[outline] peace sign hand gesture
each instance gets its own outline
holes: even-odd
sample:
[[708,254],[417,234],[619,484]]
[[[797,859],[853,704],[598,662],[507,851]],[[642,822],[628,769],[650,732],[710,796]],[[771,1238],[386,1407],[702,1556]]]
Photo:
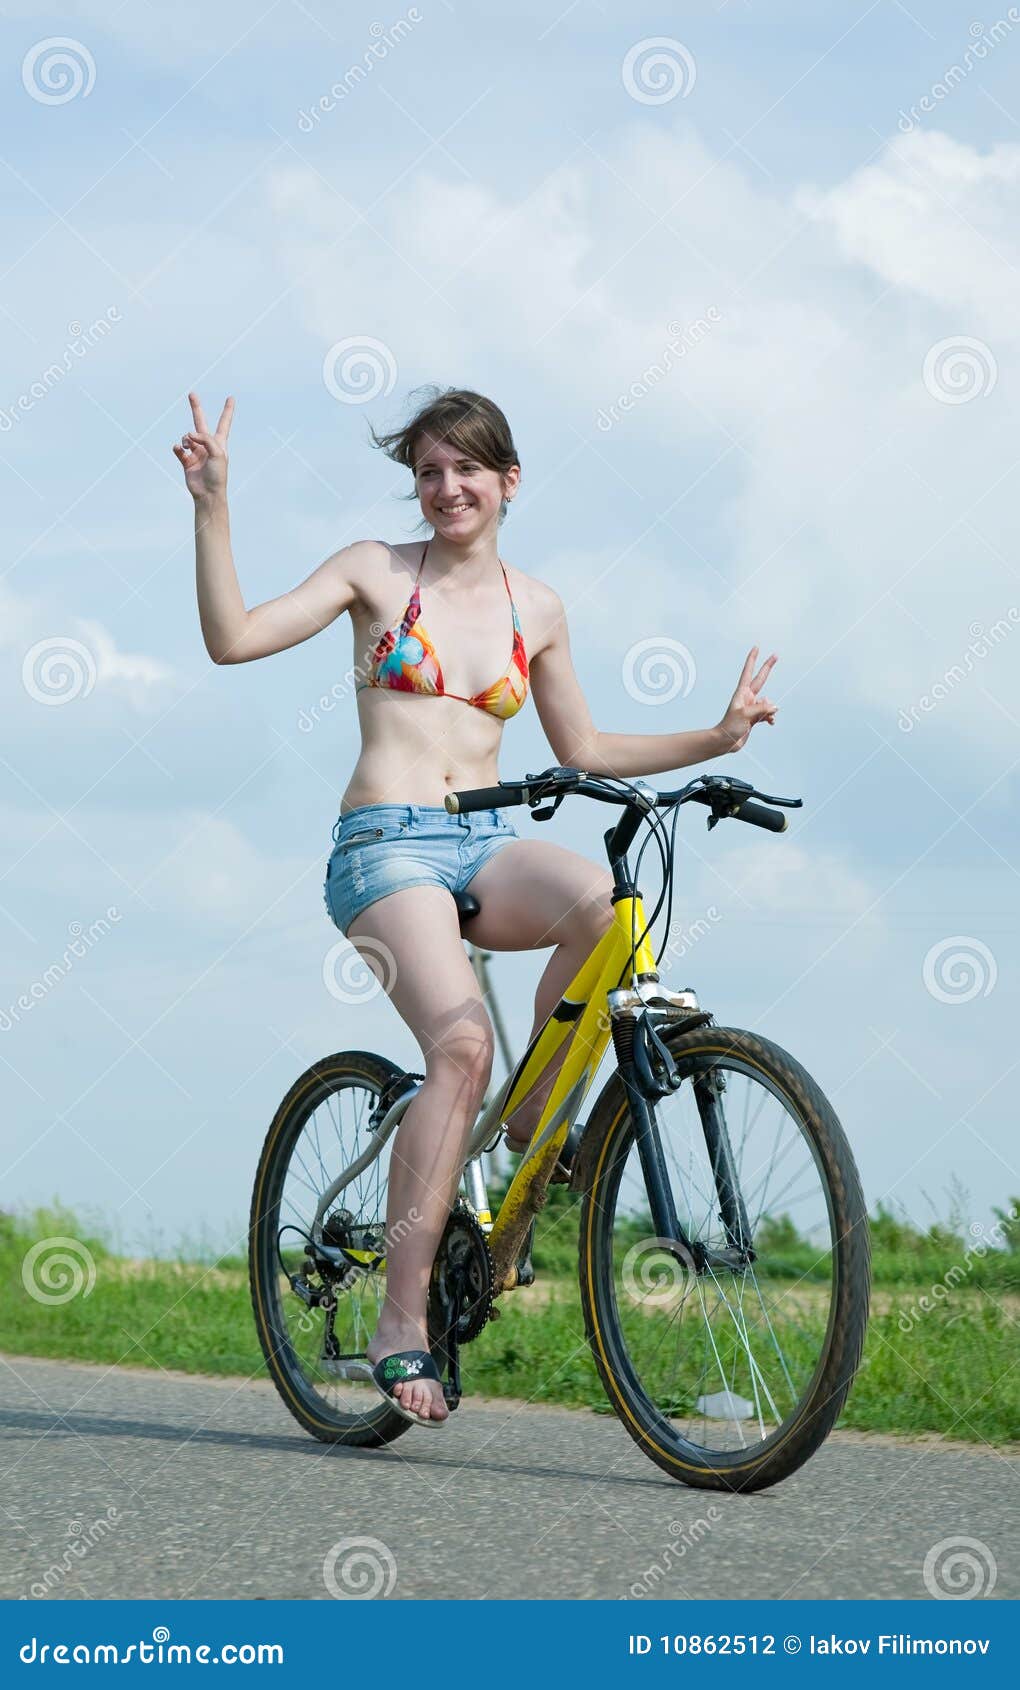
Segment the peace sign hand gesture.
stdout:
[[736,689],[719,727],[723,738],[726,751],[738,751],[745,744],[754,725],[763,720],[773,725],[778,706],[766,697],[759,697],[762,688],[777,659],[773,653],[761,666],[757,673],[752,675],[759,648],[754,646],[745,660]]
[[184,469],[186,484],[195,501],[226,493],[228,456],[226,446],[234,409],[234,398],[227,396],[215,433],[210,432],[197,393],[189,392],[188,396],[194,420],[194,429],[182,435],[181,445],[174,444],[172,450]]

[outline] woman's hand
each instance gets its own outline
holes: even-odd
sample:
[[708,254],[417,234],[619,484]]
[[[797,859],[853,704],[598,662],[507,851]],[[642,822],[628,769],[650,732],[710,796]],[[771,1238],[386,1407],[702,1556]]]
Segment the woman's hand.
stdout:
[[741,749],[746,742],[754,725],[763,720],[773,724],[778,706],[766,697],[758,696],[777,658],[776,654],[771,655],[761,666],[757,673],[752,675],[759,648],[755,646],[749,653],[743,667],[736,689],[719,727],[724,744],[724,751],[732,752]]
[[209,432],[200,401],[196,393],[189,392],[188,397],[194,418],[194,429],[184,434],[180,445],[175,444],[172,449],[184,469],[187,488],[196,500],[224,494],[226,490],[228,458],[226,447],[235,403],[231,396],[226,399],[215,433]]

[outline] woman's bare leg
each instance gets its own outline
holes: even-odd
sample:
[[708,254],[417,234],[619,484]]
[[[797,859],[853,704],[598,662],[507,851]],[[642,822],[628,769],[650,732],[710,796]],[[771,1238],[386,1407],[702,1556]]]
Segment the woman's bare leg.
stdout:
[[[434,1258],[456,1191],[469,1137],[488,1083],[493,1053],[493,1031],[460,935],[457,911],[450,894],[430,886],[399,891],[369,906],[352,924],[348,937],[355,946],[367,939],[366,960],[377,960],[381,943],[395,959],[394,979],[386,981],[392,1002],[422,1048],[426,1077],[397,1130],[391,1148],[387,1209],[388,1245],[386,1295],[367,1354],[373,1363],[400,1350],[429,1348],[426,1320],[427,1291]],[[398,1383],[393,1392],[411,1413],[443,1420],[448,1412],[439,1383],[428,1379]]]
[[[467,930],[472,942],[488,950],[554,949],[538,984],[531,1037],[540,1029],[584,961],[612,922],[612,881],[608,871],[555,844],[530,840],[515,841],[498,852],[473,879],[470,885],[482,908]],[[509,1121],[508,1141],[513,1149],[525,1149],[565,1056],[565,1047],[553,1059]]]

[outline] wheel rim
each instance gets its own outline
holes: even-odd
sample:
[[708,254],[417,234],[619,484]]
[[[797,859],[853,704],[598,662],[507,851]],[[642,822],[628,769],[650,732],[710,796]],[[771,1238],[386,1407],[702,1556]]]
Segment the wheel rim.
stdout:
[[[379,1097],[380,1085],[360,1077],[333,1081],[328,1091],[321,1091],[288,1136],[289,1147],[276,1172],[263,1223],[262,1246],[275,1367],[316,1415],[335,1425],[353,1425],[384,1417],[390,1412],[371,1383],[342,1379],[332,1372],[324,1352],[328,1312],[322,1307],[308,1307],[294,1290],[289,1277],[305,1267],[305,1238],[312,1234],[314,1216],[322,1195],[344,1167],[350,1166],[372,1142],[368,1121]],[[352,1267],[344,1286],[332,1285],[337,1305],[332,1327],[340,1353],[363,1355],[385,1295],[386,1268]],[[389,1166],[389,1145],[335,1199],[324,1220],[344,1211],[359,1231],[370,1226],[384,1232]],[[319,1275],[308,1275],[305,1282],[316,1292],[326,1284]]]
[[[709,1462],[737,1464],[777,1443],[810,1403],[828,1351],[838,1289],[838,1242],[829,1186],[814,1143],[788,1097],[753,1065],[731,1057],[693,1062],[693,1072],[722,1071],[726,1086],[721,1101],[757,1258],[748,1268],[696,1272],[653,1237],[636,1143],[627,1117],[620,1149],[609,1172],[604,1208],[611,1240],[610,1321],[616,1335],[617,1362],[668,1438]],[[710,1160],[690,1077],[678,1092],[657,1107],[663,1150],[679,1221],[691,1241],[719,1250],[727,1245]]]

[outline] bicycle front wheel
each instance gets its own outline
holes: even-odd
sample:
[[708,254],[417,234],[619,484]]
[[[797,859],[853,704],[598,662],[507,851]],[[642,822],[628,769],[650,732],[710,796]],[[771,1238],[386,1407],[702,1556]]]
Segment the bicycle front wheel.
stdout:
[[807,1072],[781,1048],[747,1032],[708,1026],[665,1036],[684,1084],[655,1110],[679,1223],[690,1241],[708,1254],[700,1266],[686,1263],[653,1232],[635,1132],[622,1080],[614,1074],[598,1101],[582,1145],[583,1204],[580,1249],[580,1286],[589,1344],[610,1401],[626,1429],[650,1458],[679,1481],[700,1488],[751,1491],[792,1474],[818,1447],[840,1414],[859,1361],[868,1318],[869,1248],[866,1210],[854,1160],[837,1116]]

